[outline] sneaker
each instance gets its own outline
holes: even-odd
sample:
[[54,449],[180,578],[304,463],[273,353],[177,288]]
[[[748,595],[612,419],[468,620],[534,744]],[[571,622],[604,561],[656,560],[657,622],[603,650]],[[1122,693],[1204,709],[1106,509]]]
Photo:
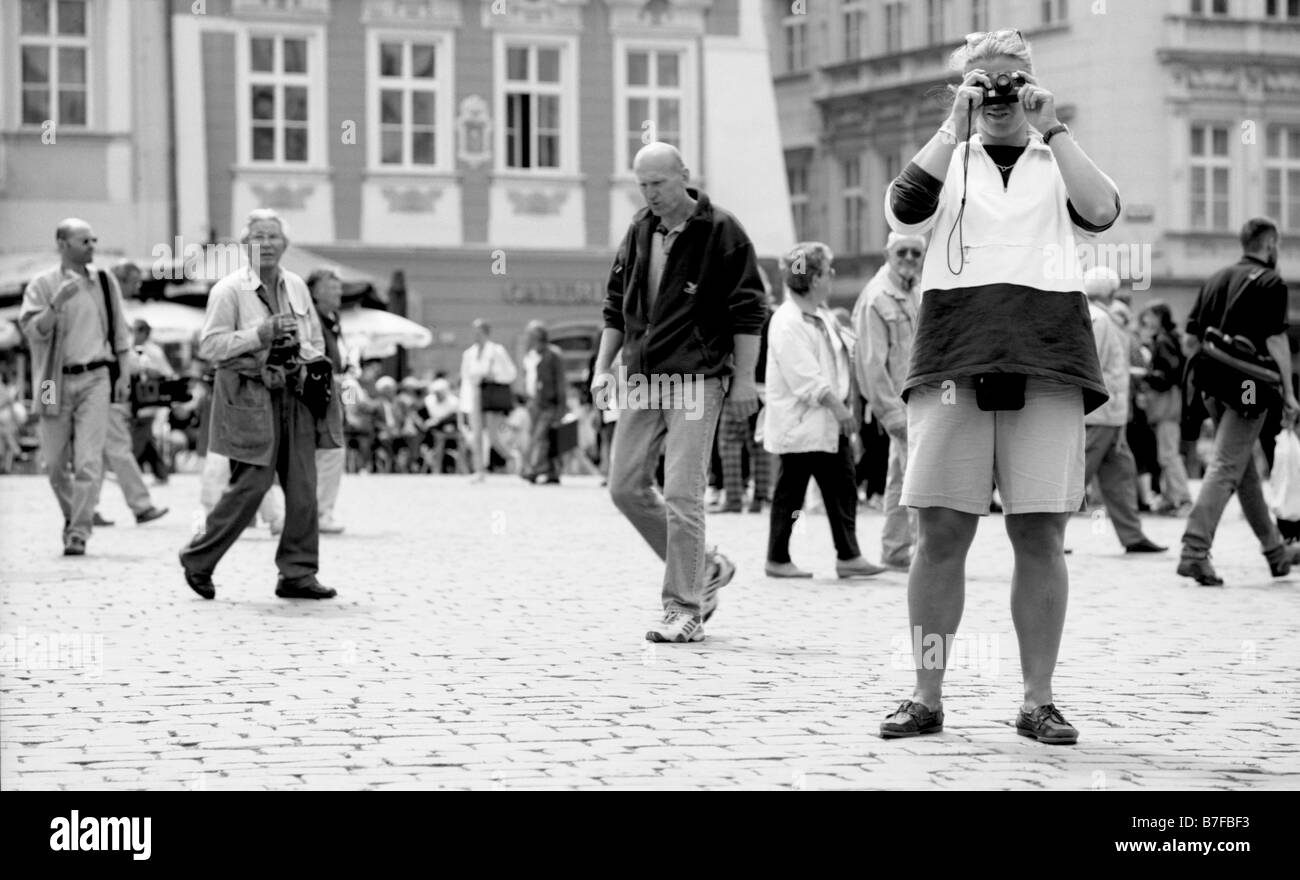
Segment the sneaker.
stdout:
[[665,613],[663,620],[646,634],[646,641],[665,643],[679,643],[698,642],[704,639],[703,621],[683,611],[670,610]]
[[1178,575],[1195,579],[1200,586],[1224,586],[1224,580],[1218,576],[1208,558],[1204,559],[1191,559],[1185,558],[1180,560],[1176,570]]
[[1078,739],[1078,731],[1065,720],[1055,705],[1049,703],[1038,707],[1030,713],[1021,710],[1016,720],[1016,730],[1019,735],[1031,738],[1045,744],[1075,744]]
[[880,732],[881,738],[904,738],[926,734],[942,732],[944,716],[942,707],[933,711],[920,703],[908,700],[902,703],[897,711],[892,714],[881,724]]
[[706,572],[706,581],[702,603],[703,621],[707,622],[714,614],[718,605],[717,593],[723,587],[730,583],[736,572],[736,566],[724,555],[714,550],[709,555]]
[[63,555],[68,556],[81,556],[85,555],[86,547],[86,543],[84,539],[76,535],[72,535],[67,537],[64,543]]
[[842,579],[874,576],[887,570],[886,568],[875,564],[860,556],[850,560],[836,560],[836,575]]
[[333,521],[332,518],[320,518],[318,526],[318,531],[322,534],[338,534],[343,532],[346,527]]

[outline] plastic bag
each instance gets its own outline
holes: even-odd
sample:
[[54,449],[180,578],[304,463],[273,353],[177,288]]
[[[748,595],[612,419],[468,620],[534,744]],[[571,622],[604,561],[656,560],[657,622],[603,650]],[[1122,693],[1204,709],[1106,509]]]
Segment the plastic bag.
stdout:
[[1269,485],[1273,499],[1273,511],[1279,520],[1300,520],[1300,437],[1292,430],[1283,430],[1278,436],[1275,449],[1274,462],[1269,481]]

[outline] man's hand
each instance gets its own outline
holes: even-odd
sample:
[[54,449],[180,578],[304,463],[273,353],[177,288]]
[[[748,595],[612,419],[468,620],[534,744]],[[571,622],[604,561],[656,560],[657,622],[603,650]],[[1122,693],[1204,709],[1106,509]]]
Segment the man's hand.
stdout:
[[61,308],[68,302],[77,295],[80,288],[78,279],[69,276],[60,287],[53,298],[52,302],[52,306],[56,308]]
[[282,313],[266,318],[258,328],[258,338],[264,347],[269,347],[275,339],[296,334],[297,330],[297,321],[292,315]]
[[905,420],[901,420],[897,425],[887,428],[886,431],[891,441],[900,443],[906,448],[907,442],[907,425]]
[[593,373],[590,389],[594,405],[600,410],[607,410],[611,408],[615,392],[615,375],[607,369],[603,370],[597,369]]
[[729,417],[735,420],[747,419],[758,412],[761,405],[755,381],[751,378],[746,378],[739,376],[733,376],[724,404],[724,409]]
[[1284,402],[1284,408],[1282,416],[1282,426],[1287,429],[1292,428],[1300,417],[1300,401],[1292,394],[1288,394]]
[[126,372],[119,375],[112,391],[112,401],[118,403],[125,403],[129,401],[130,397],[131,377]]

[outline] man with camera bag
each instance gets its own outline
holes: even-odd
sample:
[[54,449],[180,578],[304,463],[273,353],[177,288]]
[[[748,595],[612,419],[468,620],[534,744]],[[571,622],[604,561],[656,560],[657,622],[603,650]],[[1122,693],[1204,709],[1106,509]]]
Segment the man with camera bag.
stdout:
[[1227,502],[1236,491],[1244,514],[1255,533],[1274,577],[1284,577],[1300,558],[1300,548],[1287,548],[1270,513],[1252,454],[1269,409],[1282,408],[1284,427],[1293,426],[1300,409],[1290,383],[1291,361],[1287,336],[1288,290],[1275,271],[1280,237],[1274,222],[1258,216],[1246,222],[1240,233],[1244,253],[1240,261],[1211,275],[1199,292],[1185,327],[1195,385],[1216,425],[1213,453],[1185,531],[1177,573],[1210,587],[1224,584],[1208,560],[1213,539]]
[[286,514],[275,561],[280,573],[275,593],[282,598],[329,599],[337,592],[317,581],[319,537],[316,492],[315,449],[342,445],[341,417],[329,417],[340,401],[330,393],[332,377],[319,318],[303,279],[279,266],[289,235],[277,213],[261,208],[250,213],[240,241],[250,246],[250,265],[226,276],[211,289],[199,349],[200,357],[216,365],[212,404],[210,450],[231,459],[230,483],[208,516],[203,533],[180,552],[187,584],[204,599],[214,599],[213,569],[247,526],[277,475],[285,493]]

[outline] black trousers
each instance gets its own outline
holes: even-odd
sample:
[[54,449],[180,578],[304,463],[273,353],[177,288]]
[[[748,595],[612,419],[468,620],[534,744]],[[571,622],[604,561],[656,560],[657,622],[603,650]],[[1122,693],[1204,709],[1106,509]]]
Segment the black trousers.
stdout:
[[822,494],[838,558],[844,561],[861,556],[856,536],[857,495],[854,466],[848,438],[840,435],[838,451],[780,454],[770,519],[768,561],[776,563],[790,563],[789,542],[796,521],[803,507],[809,479],[815,480]]
[[867,496],[882,495],[886,492],[890,446],[890,439],[877,418],[869,423],[863,423],[860,433],[864,451],[861,460],[856,463],[856,483],[864,486]]
[[316,489],[315,438],[315,418],[305,404],[291,393],[272,389],[273,425],[273,466],[260,466],[232,460],[230,483],[207,518],[204,534],[189,545],[181,554],[185,568],[210,575],[253,518],[264,496],[278,475],[285,495],[285,520],[276,554],[276,564],[282,580],[295,585],[314,582],[318,570],[319,546]]

